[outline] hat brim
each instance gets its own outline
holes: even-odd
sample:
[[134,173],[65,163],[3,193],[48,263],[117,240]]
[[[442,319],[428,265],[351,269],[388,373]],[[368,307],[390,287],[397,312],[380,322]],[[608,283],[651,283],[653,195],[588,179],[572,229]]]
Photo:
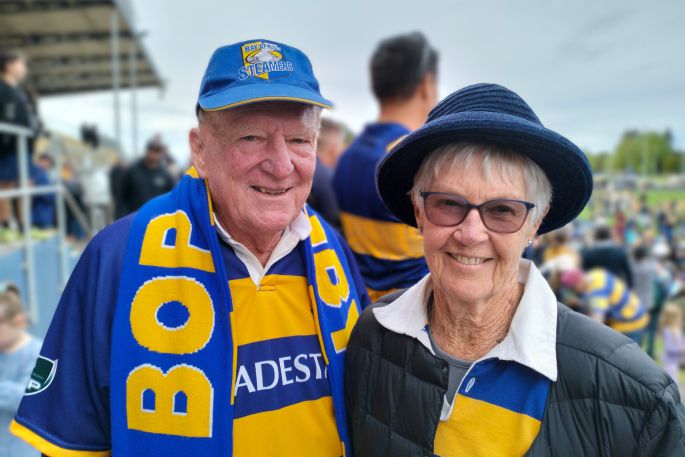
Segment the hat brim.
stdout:
[[549,210],[538,230],[539,235],[564,226],[579,215],[590,197],[593,185],[592,170],[584,153],[574,144],[562,136],[533,122],[506,114],[486,112],[463,112],[444,116],[428,123],[408,136],[391,150],[378,166],[376,179],[378,192],[389,210],[402,221],[413,226],[417,225],[409,192],[413,185],[414,177],[425,157],[437,148],[446,144],[463,141],[501,145],[528,157],[542,169],[552,185],[552,199]]
[[325,108],[332,108],[333,104],[328,100],[320,96],[317,92],[304,88],[288,84],[284,84],[276,82],[271,82],[268,84],[248,84],[238,87],[233,87],[199,98],[199,106],[206,111],[215,111],[233,108],[239,106],[254,103],[270,101],[287,101],[296,102],[319,106]]

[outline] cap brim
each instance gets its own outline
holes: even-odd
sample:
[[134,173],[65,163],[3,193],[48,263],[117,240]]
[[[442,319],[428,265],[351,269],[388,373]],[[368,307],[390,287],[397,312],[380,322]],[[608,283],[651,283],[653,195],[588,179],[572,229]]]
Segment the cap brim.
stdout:
[[217,92],[200,98],[198,103],[201,108],[206,111],[218,111],[252,103],[271,101],[290,101],[320,106],[324,108],[332,108],[333,104],[328,100],[320,96],[317,92],[288,84],[280,84],[276,82],[269,82],[271,83],[249,84],[238,87],[232,87],[223,91]]
[[525,155],[535,162],[547,176],[553,188],[553,196],[549,210],[537,233],[542,234],[563,226],[579,215],[589,199],[592,191],[592,170],[584,153],[571,142],[562,136],[537,124],[506,114],[483,112],[466,112],[444,116],[425,125],[408,136],[391,151],[378,166],[376,181],[379,194],[389,210],[398,218],[409,225],[416,226],[412,203],[408,193],[413,185],[414,177],[425,157],[441,145],[462,141],[500,145]]

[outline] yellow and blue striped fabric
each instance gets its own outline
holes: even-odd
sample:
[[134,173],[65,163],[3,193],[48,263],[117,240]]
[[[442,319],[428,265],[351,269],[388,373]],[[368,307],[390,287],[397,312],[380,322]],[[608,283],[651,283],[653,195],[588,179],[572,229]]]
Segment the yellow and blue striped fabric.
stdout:
[[636,294],[631,291],[623,281],[605,269],[597,268],[588,271],[588,286],[586,290],[585,297],[589,304],[591,312],[601,312],[606,314],[607,324],[616,331],[626,333],[640,330],[646,327],[649,321],[649,316]]
[[474,364],[462,381],[455,398],[453,408],[448,419],[439,423],[434,442],[434,454],[441,457],[467,456],[472,457],[506,457],[521,456],[528,450],[538,434],[546,405],[551,381],[543,375],[519,363],[494,359],[488,359]]
[[330,388],[325,364],[318,339],[310,300],[302,250],[298,249],[272,267],[257,288],[245,268],[232,252],[223,250],[227,271],[239,273],[229,280],[231,298],[234,305],[233,317],[237,350],[237,372],[234,388],[234,456],[241,457],[318,455],[316,456],[340,456],[342,451],[336,425]]
[[423,240],[417,229],[402,223],[388,211],[377,193],[375,182],[375,173],[377,164],[384,156],[391,145],[409,132],[403,125],[390,123],[374,123],[366,126],[364,130],[343,154],[336,167],[334,186],[341,211],[340,216],[343,233],[355,256],[372,301],[387,293],[397,289],[410,287],[428,273],[423,252]]

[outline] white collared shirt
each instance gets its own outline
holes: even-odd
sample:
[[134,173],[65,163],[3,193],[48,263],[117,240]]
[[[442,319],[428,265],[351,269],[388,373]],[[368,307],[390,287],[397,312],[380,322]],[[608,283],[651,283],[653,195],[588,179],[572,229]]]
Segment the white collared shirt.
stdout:
[[216,222],[217,231],[221,239],[233,248],[240,261],[245,265],[254,284],[258,287],[266,273],[274,264],[289,254],[295,249],[299,242],[305,240],[310,236],[312,228],[311,224],[303,209],[298,215],[285,229],[279,241],[273,251],[267,263],[264,267],[256,256],[243,245],[234,239],[222,226],[215,214],[213,215]]
[[[557,300],[547,282],[532,262],[522,259],[519,265],[519,282],[524,285],[524,293],[516,310],[506,337],[479,360],[494,358],[517,362],[534,370],[554,382],[557,378],[556,343],[557,309]],[[427,301],[433,289],[431,278],[429,274],[389,305],[373,309],[377,321],[384,327],[394,332],[407,335],[417,339],[430,351],[435,355],[426,330],[427,317],[426,312]]]

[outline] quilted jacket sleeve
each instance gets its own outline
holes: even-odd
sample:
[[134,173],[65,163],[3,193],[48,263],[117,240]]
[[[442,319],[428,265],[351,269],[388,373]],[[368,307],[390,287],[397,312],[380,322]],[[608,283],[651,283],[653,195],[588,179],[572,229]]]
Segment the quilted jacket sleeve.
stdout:
[[636,455],[647,457],[666,457],[685,456],[685,408],[681,402],[677,383],[671,383],[664,390],[663,394],[653,410],[646,419],[641,435],[638,440],[641,446]]

